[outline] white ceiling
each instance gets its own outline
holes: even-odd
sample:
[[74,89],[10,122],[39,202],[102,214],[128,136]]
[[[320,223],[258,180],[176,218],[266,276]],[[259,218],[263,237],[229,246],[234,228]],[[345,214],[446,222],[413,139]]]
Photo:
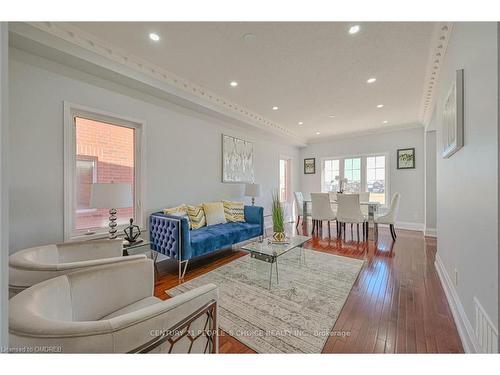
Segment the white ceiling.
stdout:
[[[361,23],[361,31],[353,36],[347,32],[352,24],[335,22],[329,23],[252,23],[202,23],[198,22],[176,23],[129,23],[93,23],[71,23],[76,27],[218,94],[290,129],[301,137],[312,141],[325,136],[382,129],[388,127],[419,124],[425,79],[435,23],[391,23],[387,22]],[[152,42],[147,35],[151,32],[160,34],[160,42]],[[250,32],[256,39],[249,43],[243,37]],[[228,84],[234,79],[239,85],[234,89]],[[371,76],[378,80],[372,84],[365,83]],[[274,105],[279,106],[278,112],[271,109]],[[384,104],[383,108],[377,109],[377,104]]]

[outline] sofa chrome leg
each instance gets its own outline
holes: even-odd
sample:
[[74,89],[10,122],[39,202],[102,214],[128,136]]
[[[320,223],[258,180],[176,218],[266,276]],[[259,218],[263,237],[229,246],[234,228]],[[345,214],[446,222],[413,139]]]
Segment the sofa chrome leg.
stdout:
[[[178,278],[179,276],[179,281],[183,280],[187,269],[189,260],[184,260],[186,261],[180,261],[179,264],[179,273]],[[183,269],[182,265],[183,263],[185,264]]]

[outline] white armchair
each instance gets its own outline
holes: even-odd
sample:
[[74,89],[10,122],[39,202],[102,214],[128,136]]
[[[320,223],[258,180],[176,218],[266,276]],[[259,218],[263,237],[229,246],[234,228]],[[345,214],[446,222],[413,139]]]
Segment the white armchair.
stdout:
[[122,353],[137,352],[208,353],[217,351],[217,307],[218,291],[215,285],[209,284],[164,301],[153,296],[154,282],[153,262],[144,255],[139,255],[136,260],[105,265],[71,273],[48,280],[28,288],[11,299],[9,320],[10,342],[11,350],[15,352],[18,348],[45,347],[57,352],[70,353]]
[[368,240],[368,218],[362,213],[360,205],[360,198],[359,194],[338,194],[337,199],[338,204],[337,213],[337,222],[340,223],[338,236],[341,237],[342,231],[343,229],[344,233],[345,238],[345,223],[351,223],[351,234],[352,232],[352,224],[357,224],[357,238],[359,243],[360,238],[359,231],[359,224],[362,224],[363,236],[363,241]]
[[101,265],[135,259],[137,257],[122,257],[122,240],[112,240],[107,239],[100,240],[72,242],[35,247],[22,250],[12,254],[9,258],[9,293],[11,297],[23,290],[39,282],[71,272]]
[[395,223],[399,208],[400,195],[399,193],[395,193],[392,198],[390,206],[388,211],[382,214],[375,217],[374,220],[375,225],[376,241],[378,241],[378,224],[384,224],[389,225],[390,231],[393,241],[395,241],[397,237],[395,229]]
[[328,225],[328,233],[331,238],[331,233],[330,222],[336,220],[336,214],[333,210],[331,206],[330,196],[329,193],[311,193],[311,200],[312,212],[311,214],[313,222],[313,226],[312,233],[316,232],[319,236],[319,232],[322,228],[323,221],[327,221]]

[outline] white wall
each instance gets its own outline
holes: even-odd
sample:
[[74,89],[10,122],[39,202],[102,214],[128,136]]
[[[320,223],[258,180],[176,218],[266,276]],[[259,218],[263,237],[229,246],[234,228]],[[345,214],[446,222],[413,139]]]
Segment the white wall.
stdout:
[[437,194],[436,187],[436,152],[437,154],[436,146],[436,131],[426,131],[425,134],[425,234],[431,236],[437,236],[436,228],[437,224],[436,199]]
[[[439,150],[437,160],[437,205],[438,255],[450,279],[454,280],[455,268],[458,272],[457,283],[454,287],[472,328],[475,324],[474,297],[478,299],[497,328],[498,326],[498,132],[498,40],[496,23],[456,23],[453,29],[439,80],[437,94],[437,144]],[[457,69],[464,69],[464,80],[465,146],[449,159],[443,159],[440,154],[442,142],[440,121],[444,101]]]
[[7,23],[1,22],[0,25],[0,166],[1,170],[0,175],[0,274],[0,348],[6,348],[8,345],[8,269],[9,221],[9,209],[8,194],[9,190],[8,177],[8,144],[9,140],[8,133],[8,34]]
[[[301,188],[305,193],[320,191],[321,187],[321,158],[330,157],[380,153],[389,153],[389,194],[391,195],[397,192],[401,193],[400,209],[398,217],[399,227],[404,226],[422,230],[424,221],[424,132],[422,127],[408,129],[368,135],[353,136],[310,145],[301,151],[301,158],[316,158],[316,174],[312,175],[301,174]],[[414,147],[416,155],[416,168],[407,170],[397,170],[397,149]]]
[[278,187],[278,162],[280,154],[292,157],[292,191],[297,189],[299,184],[299,150],[264,132],[235,126],[118,85],[60,65],[16,49],[11,49],[10,79],[11,111],[11,179],[12,183],[10,216],[11,226],[10,251],[36,245],[63,241],[63,100],[130,117],[145,120],[146,179],[144,209],[148,212],[184,202],[195,203],[225,198],[240,199],[243,194],[243,184],[221,184],[221,133],[229,134],[254,142],[255,181],[262,184],[263,197],[257,198],[256,204],[269,204],[271,190]]

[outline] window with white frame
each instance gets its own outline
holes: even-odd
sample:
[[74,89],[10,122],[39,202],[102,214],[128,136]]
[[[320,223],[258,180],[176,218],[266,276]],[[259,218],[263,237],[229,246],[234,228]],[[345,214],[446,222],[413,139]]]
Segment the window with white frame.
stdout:
[[386,188],[386,158],[383,154],[378,156],[371,156],[366,158],[366,178],[367,190],[370,194],[370,201],[376,201],[385,204]]
[[343,177],[348,179],[344,191],[347,193],[358,193],[362,191],[361,182],[361,157],[351,158],[344,159],[344,170]]
[[[126,227],[130,218],[134,218],[135,224],[142,226],[142,215],[140,211],[140,201],[141,183],[140,179],[141,149],[141,123],[82,108],[65,103],[65,240],[87,234],[104,235],[108,232],[109,208],[117,208],[117,228]],[[91,196],[92,186],[96,183],[102,184],[113,183],[130,184],[133,205],[129,207],[123,207],[95,208],[91,206]]]
[[329,160],[324,160],[323,165],[322,192],[338,191],[338,183],[337,176],[340,176],[340,161],[333,159],[327,159]]
[[343,178],[347,178],[347,183],[344,188],[345,193],[349,193],[370,192],[370,201],[376,201],[386,205],[387,185],[387,157],[384,155],[362,155],[353,157],[339,158],[327,158],[322,160],[322,175],[321,192],[339,191],[339,185],[335,177]]
[[279,194],[281,202],[287,202],[290,197],[290,159],[280,158],[279,165]]

